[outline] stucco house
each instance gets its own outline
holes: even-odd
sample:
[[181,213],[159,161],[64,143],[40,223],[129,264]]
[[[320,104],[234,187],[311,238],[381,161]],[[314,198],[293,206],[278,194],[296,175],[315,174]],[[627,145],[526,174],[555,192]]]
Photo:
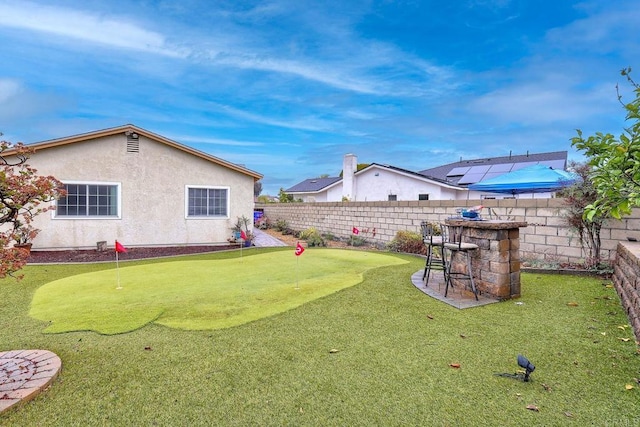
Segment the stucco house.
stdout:
[[[531,165],[542,164],[555,168],[565,169],[567,164],[567,151],[504,156],[460,161],[416,172],[384,164],[373,163],[361,170],[357,170],[358,159],[354,154],[346,154],[343,159],[343,177],[308,178],[284,191],[305,202],[368,201],[454,200],[512,197],[508,195],[470,191],[467,187],[471,184]],[[551,193],[520,194],[518,197],[552,197]]]
[[56,208],[37,217],[33,226],[42,230],[33,243],[34,249],[81,249],[96,248],[97,242],[106,241],[112,248],[116,239],[126,246],[160,246],[222,244],[232,235],[231,230],[238,217],[252,218],[254,205],[254,183],[263,176],[256,172],[181,144],[133,125],[116,127],[27,145],[35,150],[27,163],[38,170],[38,175],[52,175],[63,183],[68,194],[54,204]]

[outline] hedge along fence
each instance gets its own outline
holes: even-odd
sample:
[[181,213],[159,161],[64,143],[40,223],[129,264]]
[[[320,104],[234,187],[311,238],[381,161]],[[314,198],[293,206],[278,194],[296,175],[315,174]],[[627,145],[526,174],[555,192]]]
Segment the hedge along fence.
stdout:
[[[453,200],[378,202],[330,202],[257,204],[255,208],[261,210],[273,222],[279,219],[285,220],[292,229],[300,231],[313,226],[321,232],[344,238],[351,236],[353,227],[360,229],[360,236],[381,246],[385,245],[393,239],[398,231],[405,230],[420,232],[420,221],[442,223],[448,217],[455,215],[456,208],[463,208],[483,204],[483,218],[522,221],[527,221],[528,227],[520,229],[520,254],[522,260],[536,260],[555,263],[582,262],[585,257],[576,232],[566,226],[563,216],[564,199],[547,199]],[[607,220],[601,231],[602,248],[601,255],[603,260],[614,260],[617,243],[631,238],[640,241],[640,209],[635,209],[632,215],[622,220]]]

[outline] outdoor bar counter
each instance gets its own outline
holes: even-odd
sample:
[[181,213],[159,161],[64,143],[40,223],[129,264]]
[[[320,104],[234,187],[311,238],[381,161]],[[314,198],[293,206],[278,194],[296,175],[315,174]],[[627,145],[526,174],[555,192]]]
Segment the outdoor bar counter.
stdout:
[[[463,241],[478,245],[479,249],[470,252],[473,275],[478,291],[488,297],[495,298],[501,300],[520,297],[520,266],[519,243],[519,228],[527,227],[526,221],[478,220],[470,220],[459,218],[451,218],[444,221],[449,226],[463,226]],[[452,271],[464,271],[466,267],[464,256],[455,256],[452,262]],[[468,280],[453,280],[454,286],[467,286]]]

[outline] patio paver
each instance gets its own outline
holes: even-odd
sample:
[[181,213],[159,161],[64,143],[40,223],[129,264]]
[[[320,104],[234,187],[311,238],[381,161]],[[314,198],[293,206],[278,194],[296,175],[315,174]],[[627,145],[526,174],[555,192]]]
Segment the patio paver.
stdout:
[[0,413],[5,411],[19,404],[24,403],[32,399],[49,386],[57,376],[62,366],[60,358],[52,352],[45,350],[14,350],[10,351],[0,352]]
[[496,299],[488,298],[480,293],[477,301],[472,293],[463,291],[458,287],[452,288],[450,287],[446,298],[444,295],[445,289],[445,285],[443,273],[438,271],[432,271],[428,287],[422,279],[424,271],[422,268],[411,276],[411,280],[414,286],[424,293],[438,300],[460,309],[470,308],[500,302]]

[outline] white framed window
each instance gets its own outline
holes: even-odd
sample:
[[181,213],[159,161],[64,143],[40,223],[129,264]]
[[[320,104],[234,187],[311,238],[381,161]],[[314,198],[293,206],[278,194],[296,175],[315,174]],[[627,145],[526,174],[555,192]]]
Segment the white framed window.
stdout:
[[190,186],[186,186],[185,189],[186,218],[228,218],[229,206],[229,187]]
[[116,219],[121,217],[121,184],[114,182],[76,182],[69,181],[63,182],[67,195],[57,200],[53,218],[78,219]]

